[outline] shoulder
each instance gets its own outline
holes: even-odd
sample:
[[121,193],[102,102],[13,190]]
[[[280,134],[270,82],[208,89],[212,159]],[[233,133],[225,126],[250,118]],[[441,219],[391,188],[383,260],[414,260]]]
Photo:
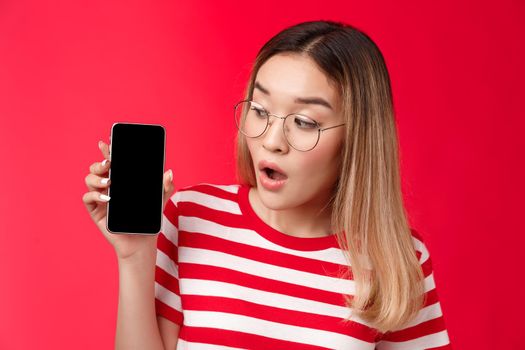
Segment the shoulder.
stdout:
[[179,223],[179,216],[196,216],[198,217],[214,215],[218,212],[232,212],[238,214],[240,211],[238,203],[238,192],[242,186],[239,184],[227,184],[205,183],[204,182],[191,185],[180,186],[170,197],[166,204],[163,214],[174,225],[178,227]]
[[425,280],[425,291],[432,290],[435,286],[433,275],[433,265],[429,250],[426,245],[423,237],[419,232],[412,228],[411,229],[413,242],[416,256],[422,269]]
[[237,193],[241,185],[237,183],[223,184],[203,182],[191,185],[182,187],[176,192],[181,191],[197,191],[206,193],[207,192],[220,191],[232,193]]
[[202,182],[196,184],[179,187],[172,195],[170,198],[170,202],[176,206],[184,202],[205,203],[216,201],[224,200],[237,201],[237,196],[242,186],[243,185],[236,183],[223,184]]
[[421,233],[416,230],[417,229],[411,228],[412,241],[413,241],[414,248],[420,264],[423,264],[429,260],[430,256],[429,252],[425,243],[425,240]]

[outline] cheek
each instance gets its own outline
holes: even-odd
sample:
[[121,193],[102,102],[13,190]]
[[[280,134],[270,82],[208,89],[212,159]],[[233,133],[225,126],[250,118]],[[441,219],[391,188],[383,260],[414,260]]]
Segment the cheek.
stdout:
[[339,150],[335,148],[317,147],[314,150],[304,153],[297,162],[296,173],[305,178],[305,182],[316,183],[327,180],[327,178],[332,178],[338,171],[338,164]]
[[337,165],[336,153],[332,150],[321,148],[317,149],[304,153],[301,158],[297,163],[296,171],[304,177],[309,178],[316,179],[323,178],[332,173],[333,173],[332,169]]
[[248,150],[253,159],[254,154],[254,150],[256,146],[255,143],[256,141],[252,139],[248,138],[245,138],[245,142]]

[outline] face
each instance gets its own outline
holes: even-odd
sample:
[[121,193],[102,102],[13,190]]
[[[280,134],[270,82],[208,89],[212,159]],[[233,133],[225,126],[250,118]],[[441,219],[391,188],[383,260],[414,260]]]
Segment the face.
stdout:
[[[317,145],[310,151],[302,152],[290,147],[283,133],[283,120],[270,115],[270,124],[262,136],[255,138],[245,138],[252,158],[257,180],[257,190],[259,198],[266,207],[276,210],[294,208],[304,206],[318,207],[326,204],[339,175],[342,145],[345,133],[345,126],[322,131]],[[308,56],[293,54],[279,54],[273,56],[262,65],[258,71],[252,99],[270,113],[283,117],[292,113],[298,113],[316,121],[322,128],[334,126],[344,123],[342,114],[340,97],[336,87]],[[278,166],[285,174],[284,184],[278,188],[267,188],[261,181],[266,184],[264,171],[260,169],[262,161],[268,161]]]

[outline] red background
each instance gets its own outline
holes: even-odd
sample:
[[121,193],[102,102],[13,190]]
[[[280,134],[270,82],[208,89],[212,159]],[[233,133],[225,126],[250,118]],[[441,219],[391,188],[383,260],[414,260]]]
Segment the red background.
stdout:
[[435,277],[451,341],[456,349],[519,349],[525,308],[522,251],[525,242],[523,225],[524,165],[523,83],[524,79],[524,2],[511,0],[459,2],[357,1],[290,2],[272,1],[253,3],[146,1],[51,1],[5,0],[0,3],[0,185],[0,349],[111,349],[113,345],[117,309],[118,275],[115,255],[88,215],[81,199],[86,190],[84,179],[92,162],[103,160],[97,145],[99,139],[108,142],[111,125],[117,121],[159,123],[167,127],[167,169],[173,168],[176,188],[200,182],[234,183],[232,105],[241,98],[250,65],[264,42],[284,27],[309,19],[341,19],[366,31],[383,51],[391,74],[399,129],[404,192],[413,226],[425,236],[434,263]]

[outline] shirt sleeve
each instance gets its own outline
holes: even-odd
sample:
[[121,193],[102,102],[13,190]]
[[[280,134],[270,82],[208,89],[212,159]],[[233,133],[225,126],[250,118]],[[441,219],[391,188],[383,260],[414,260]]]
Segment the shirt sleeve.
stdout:
[[179,286],[178,261],[178,217],[179,213],[176,200],[177,194],[176,192],[168,201],[163,213],[162,229],[157,238],[157,251],[155,273],[155,304],[156,314],[164,317],[181,326],[183,322],[183,317]]
[[433,270],[429,252],[420,235],[414,230],[412,230],[415,249],[425,277],[424,288],[426,300],[424,305],[415,318],[404,327],[398,330],[385,333],[376,345],[376,350],[421,350],[425,349],[442,350],[448,350],[452,349],[450,343],[443,316],[434,280]]

